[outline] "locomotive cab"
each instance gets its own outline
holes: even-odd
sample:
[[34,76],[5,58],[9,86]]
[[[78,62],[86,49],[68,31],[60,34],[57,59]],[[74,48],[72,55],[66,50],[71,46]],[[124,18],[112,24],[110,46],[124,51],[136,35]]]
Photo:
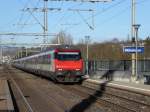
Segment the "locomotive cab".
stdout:
[[83,63],[80,50],[70,50],[66,49],[68,50],[56,50],[55,53],[55,69],[57,80],[59,80],[59,82],[65,82],[63,81],[68,82],[80,82],[78,81],[82,79],[81,78],[83,67]]

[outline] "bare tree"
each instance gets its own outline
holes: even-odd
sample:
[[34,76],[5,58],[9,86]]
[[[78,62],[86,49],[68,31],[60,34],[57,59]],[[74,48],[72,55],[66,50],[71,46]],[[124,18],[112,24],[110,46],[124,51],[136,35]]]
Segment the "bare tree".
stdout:
[[73,39],[71,35],[72,34],[67,34],[66,32],[62,31],[61,31],[50,41],[54,44],[65,44],[72,45],[73,43]]

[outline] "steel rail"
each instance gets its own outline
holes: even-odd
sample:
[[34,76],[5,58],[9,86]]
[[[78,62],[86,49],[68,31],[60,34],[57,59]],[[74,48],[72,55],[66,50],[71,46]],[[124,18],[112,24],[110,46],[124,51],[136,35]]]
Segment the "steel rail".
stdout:
[[[105,92],[104,94],[114,97],[115,97],[126,102],[128,101],[135,104],[146,107],[149,107],[150,105],[149,103],[143,102],[142,101],[140,102],[139,100],[135,99],[133,99],[122,96],[115,94],[113,94],[109,92]],[[110,88],[117,89],[123,91],[124,91],[135,94],[143,95],[145,95],[134,91],[129,90],[129,91],[125,89],[125,91],[122,87],[122,89],[115,87],[117,88],[109,86],[108,87]],[[94,88],[96,89],[92,88],[92,85],[94,87],[96,86],[93,84],[90,85],[91,87],[86,87],[82,85],[81,87],[90,89],[96,91],[101,91],[96,88]],[[117,105],[119,105],[115,103],[115,102],[111,102],[113,103]],[[87,93],[87,94],[92,95],[91,93]],[[103,100],[103,99],[98,98],[98,99]],[[135,110],[131,109],[129,109],[133,111]],[[84,90],[79,90],[82,91]],[[95,97],[97,96],[92,96]],[[127,108],[129,107],[124,107]],[[90,83],[89,81],[88,83]],[[105,86],[107,87],[107,85]],[[109,102],[108,100],[107,102]],[[121,104],[120,106],[122,106]]]
[[[105,92],[105,94],[109,95],[122,99],[127,100],[131,102],[137,103],[141,105],[148,106],[150,106],[150,104],[149,104],[142,102],[139,101],[135,99],[134,100],[130,98],[126,98],[125,96],[120,96],[116,94],[112,94],[108,92]],[[133,93],[141,95],[143,94],[138,93],[125,90],[113,87],[109,87],[108,85],[109,88],[117,89],[123,91],[130,92],[128,93],[132,93],[135,94]],[[96,90],[98,89],[94,89],[89,87],[82,86],[82,87],[87,88],[92,90]]]
[[[102,102],[100,101],[103,101],[110,104],[111,105],[113,105],[121,109],[128,110],[126,111],[133,112],[138,112],[136,110],[132,109],[129,108],[120,104],[118,104],[114,102],[108,101],[108,100],[104,98],[100,98],[99,96],[96,96],[91,93],[87,91],[82,90],[84,89],[75,88],[75,89],[84,94],[86,94],[93,97],[93,98],[97,99],[96,102],[101,104]],[[87,88],[89,89],[91,88],[85,87],[83,88]],[[103,93],[106,94],[108,93]],[[121,96],[120,98],[122,98]],[[82,87],[82,86],[81,85],[81,87]],[[113,95],[112,94],[112,96],[113,96]]]
[[[121,110],[121,111],[122,109],[126,111],[129,111],[129,112],[136,112],[139,111],[140,108],[135,109],[136,107],[140,105],[140,106],[144,106],[145,107],[146,106],[146,107],[149,107],[149,104],[143,103],[143,102],[140,102],[135,100],[132,100],[124,97],[121,97],[121,96],[117,96],[118,95],[110,94],[110,93],[105,92],[103,93],[106,96],[106,98],[101,98],[101,97],[97,96],[92,93],[95,91],[95,89],[92,89],[88,87],[85,87],[80,85],[80,86],[71,87],[71,89],[74,89],[74,92],[77,92],[78,91],[78,95],[80,92],[81,96],[83,96],[83,97],[87,95],[92,97],[96,99],[98,99],[96,101],[99,104],[100,103],[100,104],[103,104],[106,105],[109,104],[114,106]],[[132,107],[130,108],[129,105],[126,105],[126,104],[128,104],[128,103],[125,103],[125,105],[124,106],[122,102],[130,102],[135,105],[135,107]],[[116,102],[111,101],[112,99],[115,100],[116,98],[118,99],[119,103],[116,103]],[[63,86],[61,87],[67,90],[70,90],[70,88],[68,88]],[[91,92],[87,90],[85,90],[81,88],[85,88],[85,89],[88,89],[91,90],[91,91],[94,90],[93,92]],[[108,96],[108,98],[110,98],[111,97],[112,99],[107,99],[107,96]],[[113,99],[114,97],[115,99]],[[109,101],[109,100],[111,100]],[[98,91],[98,90],[97,90]]]

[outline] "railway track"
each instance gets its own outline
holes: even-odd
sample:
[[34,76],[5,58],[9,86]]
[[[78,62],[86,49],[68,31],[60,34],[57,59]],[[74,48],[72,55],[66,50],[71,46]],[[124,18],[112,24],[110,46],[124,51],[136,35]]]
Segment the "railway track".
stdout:
[[[7,71],[11,74],[13,79],[19,86],[23,94],[23,95],[27,100],[30,105],[30,106],[34,112],[50,112],[48,111],[55,112],[73,112],[72,110],[76,111],[76,107],[74,110],[74,106],[79,103],[82,102],[83,99],[78,95],[65,90],[59,87],[59,84],[55,84],[48,79],[43,78],[39,77],[23,72],[19,71],[21,70],[9,69],[7,68],[5,72]],[[18,107],[19,108],[18,110],[19,112],[23,112],[27,111],[28,112],[27,105],[24,101],[20,102],[21,101],[18,101],[23,99],[21,96],[17,95],[16,94],[20,94],[16,92],[15,93],[15,97],[17,101]],[[104,112],[99,107],[92,105],[93,106],[89,109],[87,109],[83,112],[95,112],[95,110],[99,112]],[[12,86],[13,92],[14,92],[16,88],[17,87],[14,87],[13,81],[9,81]],[[77,111],[75,112],[79,112],[81,111]],[[25,107],[23,106],[26,105]],[[23,111],[21,110],[24,109]],[[22,106],[24,107],[21,107]]]
[[149,112],[150,110],[150,96],[143,96],[143,94],[141,94],[125,90],[122,89],[121,91],[120,89],[113,87],[107,87],[107,85],[106,84],[102,84],[101,87],[99,84],[99,88],[95,89],[92,87],[87,87],[78,85],[72,86],[67,86],[61,85],[61,87],[69,91],[71,90],[72,92],[77,94],[85,98],[84,101],[88,103],[90,103],[90,101],[95,101],[98,105],[99,103],[100,107],[104,108],[105,111],[116,112]]
[[[74,84],[74,85],[55,84],[47,79],[43,79],[39,77],[30,75],[30,74],[19,71],[15,72],[15,69],[8,69],[8,66],[4,71],[7,75],[9,79],[10,85],[14,92],[15,91],[15,95],[19,100],[20,105],[17,107],[19,112],[23,109],[24,110],[20,112],[28,111],[26,112],[34,112],[32,111],[41,112],[45,112],[51,110],[58,112],[96,112],[94,111],[103,112],[149,112],[150,110],[150,96],[148,96],[143,93],[137,93],[135,92],[108,86],[107,82],[102,84],[97,85],[93,83],[87,82],[85,82],[81,85]],[[39,104],[38,101],[41,101],[44,105],[45,106]],[[26,88],[24,85],[28,83],[29,87]],[[53,109],[51,108],[56,107]],[[21,98],[22,101],[20,101]],[[45,109],[46,106],[47,109]],[[36,110],[38,109],[39,111]]]

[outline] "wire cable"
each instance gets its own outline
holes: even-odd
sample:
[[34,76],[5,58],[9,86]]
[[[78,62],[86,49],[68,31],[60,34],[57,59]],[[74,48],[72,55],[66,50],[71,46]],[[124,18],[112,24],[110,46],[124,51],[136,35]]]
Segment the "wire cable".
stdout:
[[[29,16],[24,23],[24,26],[21,27],[24,28],[25,27],[25,23],[26,25],[29,20],[30,20],[31,16],[30,14]],[[35,7],[39,6],[40,0],[38,0],[35,6]],[[37,24],[38,24],[38,23],[37,22]]]
[[[57,28],[59,26],[57,25],[61,25],[60,24],[64,19],[67,20],[65,18],[69,19],[71,16],[72,15],[65,16],[65,13],[61,18],[56,21],[58,22],[54,25],[53,29]],[[81,3],[76,6],[80,6],[84,3]],[[75,6],[77,5],[70,7],[71,8],[77,7]]]
[[[113,8],[114,8],[120,5],[126,1],[128,0],[121,0],[116,3],[111,5],[105,9],[101,10],[103,11],[98,12],[91,17],[86,18],[86,20],[84,17],[84,22],[87,21],[93,17],[95,17],[99,16],[99,15],[104,13],[112,9]],[[90,27],[89,27],[90,26],[86,23],[87,24],[90,29],[92,28]],[[82,22],[79,22],[79,24],[82,24]],[[74,27],[73,25],[70,29]]]
[[[23,11],[17,23],[20,24],[24,16],[24,12]],[[24,5],[24,9],[27,8],[28,5],[31,0],[28,0],[26,4]],[[18,0],[19,2],[21,1],[19,0]]]
[[88,27],[92,30],[94,30],[94,29],[86,20],[81,14],[78,10],[77,12],[81,18],[85,23],[85,25],[86,23]]
[[[29,13],[37,22],[42,28],[43,30],[44,28],[44,27],[36,17],[37,16],[34,16],[33,12],[29,10],[27,10]],[[39,1],[40,1],[41,0],[39,0]]]

